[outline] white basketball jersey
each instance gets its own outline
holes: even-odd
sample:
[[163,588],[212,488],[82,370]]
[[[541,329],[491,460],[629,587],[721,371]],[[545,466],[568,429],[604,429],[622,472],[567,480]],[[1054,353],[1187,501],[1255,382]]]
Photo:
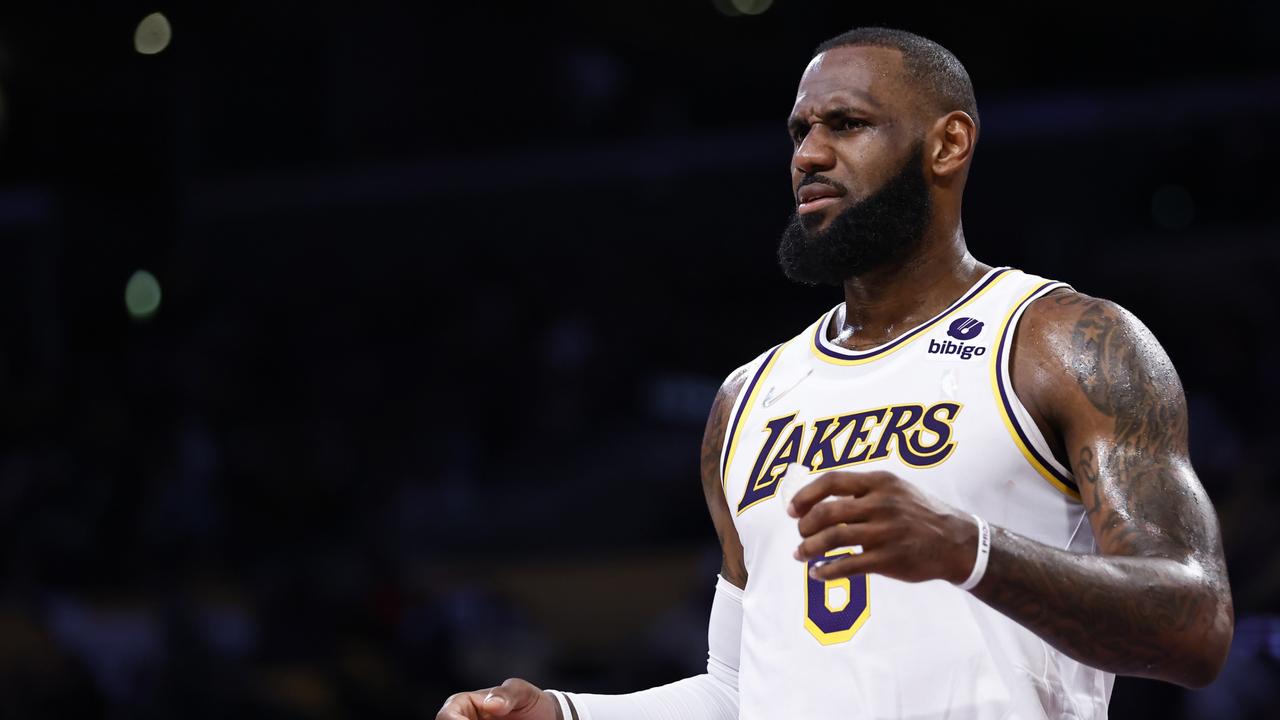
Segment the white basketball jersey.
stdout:
[[1084,553],[1095,552],[1094,539],[1069,470],[1058,463],[1010,385],[1009,356],[1015,326],[1029,302],[1065,285],[1008,268],[994,268],[943,312],[885,345],[862,351],[847,350],[827,340],[838,305],[799,335],[757,358],[731,415],[721,465],[725,494],[744,548],[749,579],[745,589],[739,686],[741,720],[923,718],[974,719],[1105,718],[1114,676],[1072,660],[1008,618],[944,580],[910,584],[873,574],[823,583],[808,578],[808,566],[791,555],[802,538],[785,508],[797,489],[830,469],[889,471],[960,510],[979,514],[991,523],[1053,547]]

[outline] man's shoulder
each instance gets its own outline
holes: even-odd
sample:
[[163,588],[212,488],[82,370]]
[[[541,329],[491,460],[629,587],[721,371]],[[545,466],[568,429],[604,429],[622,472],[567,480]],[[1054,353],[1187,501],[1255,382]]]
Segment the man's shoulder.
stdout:
[[1116,330],[1149,334],[1149,330],[1129,311],[1114,301],[1089,295],[1068,287],[1055,290],[1032,302],[1028,307],[1019,325],[1017,342],[1020,349],[1038,349],[1070,354],[1071,346],[1088,340],[1098,332],[1108,334]]
[[1139,385],[1159,385],[1171,391],[1181,392],[1181,386],[1170,360],[1153,333],[1132,313],[1114,301],[1066,289],[1046,295],[1029,306],[1018,329],[1014,347],[1012,372],[1016,382],[1030,388],[1032,404],[1061,406],[1063,399],[1080,391],[1096,407],[1111,407],[1113,397]]
[[774,346],[762,352],[751,360],[739,366],[730,373],[723,382],[720,389],[720,394],[735,397],[749,381],[753,377],[778,353],[786,342]]

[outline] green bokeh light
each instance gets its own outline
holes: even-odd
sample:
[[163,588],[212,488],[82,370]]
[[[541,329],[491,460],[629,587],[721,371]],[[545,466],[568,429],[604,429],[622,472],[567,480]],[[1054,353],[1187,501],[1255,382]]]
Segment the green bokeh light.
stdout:
[[732,4],[735,9],[745,15],[758,15],[768,10],[772,4],[772,0],[732,0]]
[[141,54],[148,55],[158,54],[167,48],[172,38],[172,29],[168,19],[161,13],[157,12],[146,16],[140,22],[135,31],[134,40],[135,50]]
[[125,293],[125,305],[130,316],[136,320],[144,320],[150,318],[158,311],[161,301],[162,294],[159,282],[149,271],[139,269],[131,276],[126,286]]

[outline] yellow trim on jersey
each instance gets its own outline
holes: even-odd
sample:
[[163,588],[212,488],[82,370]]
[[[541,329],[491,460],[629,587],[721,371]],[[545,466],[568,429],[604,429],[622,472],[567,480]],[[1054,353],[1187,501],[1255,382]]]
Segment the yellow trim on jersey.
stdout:
[[[1050,485],[1069,498],[1080,503],[1081,499],[1079,492],[1062,483],[1051,471],[1040,462],[1023,442],[1015,426],[1016,420],[1007,412],[1000,392],[1001,380],[999,362],[1000,354],[1000,345],[1004,340],[1005,333],[1014,316],[1028,299],[1037,292],[1045,290],[1046,294],[1067,285],[1046,290],[1043,282],[1025,294],[1014,303],[1012,309],[1006,316],[996,337],[997,347],[995,352],[991,353],[992,390],[995,396],[995,405],[1008,433],[1017,448],[1028,462]],[[1005,352],[1009,353],[1010,364],[1014,340],[1010,335]],[[1008,389],[1011,397],[1015,397],[1011,380]]]
[[[818,345],[818,333],[813,333],[809,344],[810,350],[816,357],[830,364],[845,366],[863,365],[890,356],[924,336],[926,330],[958,312],[984,295],[1003,280],[1020,271],[1010,268],[1005,270],[991,280],[988,285],[963,302],[943,314],[907,332],[915,332],[914,336],[894,347],[871,357],[862,358],[836,359],[822,352]],[[826,333],[826,326],[836,311],[832,310],[829,314],[824,316],[821,322],[823,326],[819,332]]]
[[790,340],[780,346],[768,361],[757,379],[748,397],[744,399],[740,417],[732,435],[729,439],[729,447],[722,471],[722,491],[727,495],[727,480],[732,462],[736,453],[738,439],[746,424],[755,399],[768,376],[779,358],[789,345]]

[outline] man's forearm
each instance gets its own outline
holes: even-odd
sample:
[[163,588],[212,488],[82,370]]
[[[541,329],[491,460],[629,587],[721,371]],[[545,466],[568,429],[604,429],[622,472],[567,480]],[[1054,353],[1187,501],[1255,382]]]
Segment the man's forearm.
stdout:
[[1215,627],[1227,612],[1211,579],[1193,564],[1167,558],[1082,555],[1053,548],[999,528],[993,528],[991,556],[985,577],[972,594],[1030,630],[1061,651],[1083,663],[1115,673],[1156,678],[1190,686],[1201,686],[1211,681],[1226,650]]

